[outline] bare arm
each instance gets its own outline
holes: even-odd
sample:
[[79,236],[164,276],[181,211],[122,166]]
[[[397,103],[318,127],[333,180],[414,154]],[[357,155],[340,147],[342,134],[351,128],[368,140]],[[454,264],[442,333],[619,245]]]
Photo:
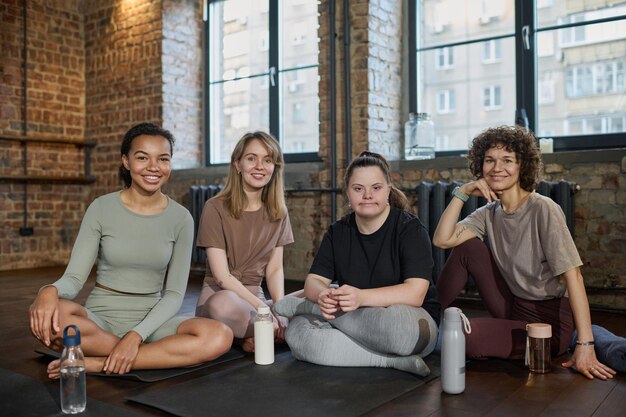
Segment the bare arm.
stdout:
[[283,246],[278,246],[273,249],[266,270],[266,280],[268,289],[273,302],[275,303],[284,297],[284,280],[283,257]]
[[[433,236],[433,244],[438,247],[445,249],[455,247],[472,238],[476,237],[475,233],[465,225],[458,223],[458,219],[462,209],[464,202],[458,198],[454,197],[451,201],[443,213]],[[460,187],[460,191],[467,195],[483,196],[490,202],[498,198],[483,178],[479,180],[467,183]]]
[[211,271],[217,283],[221,288],[233,291],[241,298],[250,304],[255,309],[266,304],[245,288],[245,287],[241,282],[230,273],[226,253],[223,249],[211,247],[206,249],[208,259]]
[[[565,272],[563,276],[566,281],[569,296],[569,300],[573,314],[576,327],[578,334],[578,340],[584,342],[590,342],[594,340],[591,325],[590,311],[585,289],[583,278],[580,272],[580,268],[576,267]],[[613,377],[615,371],[598,361],[595,354],[595,350],[593,345],[577,345],[570,361],[564,363],[564,366],[569,367],[575,366],[576,370],[589,379],[596,377],[605,380]]]
[[360,289],[348,285],[344,285],[332,292],[332,297],[337,300],[342,311],[353,311],[361,307],[386,307],[397,304],[403,304],[417,307],[421,307],[429,287],[429,281],[422,278],[408,278],[403,283],[386,287],[367,289]]

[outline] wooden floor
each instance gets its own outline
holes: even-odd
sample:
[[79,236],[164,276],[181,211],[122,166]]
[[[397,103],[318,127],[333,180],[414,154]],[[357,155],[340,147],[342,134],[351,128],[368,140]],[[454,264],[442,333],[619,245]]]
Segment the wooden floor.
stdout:
[[[587,380],[575,373],[560,367],[558,358],[553,364],[553,372],[543,375],[529,374],[522,363],[496,360],[472,361],[467,365],[466,390],[462,395],[442,395],[439,379],[424,385],[366,414],[368,416],[524,416],[576,417],[583,416],[626,416],[626,375],[619,375],[611,381]],[[4,272],[0,272],[0,281],[3,290],[0,296],[0,327],[2,336],[0,340],[0,367],[20,373],[49,384],[59,384],[48,380],[45,372],[46,361],[33,351],[38,345],[28,330],[27,310],[38,288],[62,275],[63,267]],[[112,404],[147,415],[168,415],[154,409],[125,401],[126,396],[160,389],[234,366],[243,361],[253,361],[250,356],[236,363],[230,362],[168,380],[150,384],[118,379],[87,376],[88,396]],[[593,311],[592,318],[594,323],[601,325],[618,334],[626,335],[626,315]],[[193,273],[182,312],[192,315],[202,278]],[[469,317],[486,314],[476,304],[466,303],[460,305]],[[78,298],[82,301],[93,284],[93,277]],[[294,410],[294,417],[299,414]]]

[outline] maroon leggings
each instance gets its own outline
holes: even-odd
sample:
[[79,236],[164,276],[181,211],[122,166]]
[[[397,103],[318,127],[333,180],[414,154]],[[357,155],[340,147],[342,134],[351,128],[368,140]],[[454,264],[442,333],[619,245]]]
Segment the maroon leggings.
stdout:
[[473,238],[454,248],[443,269],[437,283],[438,296],[443,310],[448,307],[465,287],[470,273],[474,279],[480,295],[485,306],[492,317],[486,318],[477,318],[470,320],[472,331],[466,337],[466,348],[467,356],[472,358],[491,357],[519,359],[524,357],[526,340],[526,324],[537,322],[547,323],[552,326],[551,353],[556,356],[566,352],[574,329],[574,322],[569,300],[565,297],[541,301],[527,300],[514,296],[502,277],[489,249],[480,239]]

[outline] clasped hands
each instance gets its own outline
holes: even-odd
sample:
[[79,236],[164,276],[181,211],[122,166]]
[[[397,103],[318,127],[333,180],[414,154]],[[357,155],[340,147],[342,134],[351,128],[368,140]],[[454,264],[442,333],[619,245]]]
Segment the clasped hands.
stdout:
[[355,287],[345,284],[338,288],[329,288],[325,289],[319,293],[317,302],[324,318],[328,320],[335,319],[335,314],[338,312],[347,312],[357,310],[362,304],[362,291]]

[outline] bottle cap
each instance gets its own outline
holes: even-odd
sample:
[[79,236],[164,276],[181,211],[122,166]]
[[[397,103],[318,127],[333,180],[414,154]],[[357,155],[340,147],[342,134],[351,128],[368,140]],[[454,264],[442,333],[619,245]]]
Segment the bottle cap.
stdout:
[[260,306],[262,307],[258,307],[257,313],[260,314],[270,314],[270,310],[269,306]]
[[527,324],[526,328],[528,333],[528,336],[532,338],[549,338],[552,336],[551,327],[549,324],[541,323],[530,323],[532,324]]
[[448,322],[452,321],[461,322],[461,311],[459,308],[455,307],[450,307],[445,309],[444,314],[444,320],[448,321]]
[[[81,340],[80,339],[80,332],[77,326],[75,325],[69,325],[64,329],[63,336],[63,342],[64,346],[75,346],[80,345]],[[74,335],[69,335],[68,332],[69,328],[74,329],[75,333]]]

